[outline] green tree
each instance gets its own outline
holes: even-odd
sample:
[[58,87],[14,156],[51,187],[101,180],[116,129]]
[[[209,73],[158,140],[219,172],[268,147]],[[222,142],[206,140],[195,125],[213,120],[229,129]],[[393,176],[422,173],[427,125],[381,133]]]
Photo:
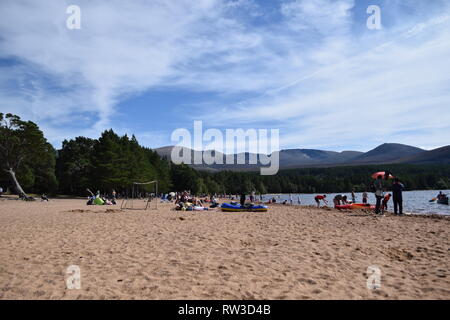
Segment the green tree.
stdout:
[[38,182],[42,186],[46,185],[52,188],[56,186],[56,179],[54,174],[55,166],[55,150],[47,141],[42,132],[34,122],[21,120],[19,116],[15,115],[9,113],[5,115],[0,112],[0,162],[1,170],[8,174],[14,188],[19,196],[25,199],[29,199],[22,186],[19,180],[28,182],[26,186],[31,186]]
[[94,139],[82,137],[78,137],[73,140],[68,141],[64,140],[62,144],[62,149],[58,151],[57,164],[57,175],[60,186],[60,191],[66,194],[86,195],[85,194],[86,189],[90,187],[91,181],[91,175],[93,171],[92,156],[93,158],[93,148],[95,143]]

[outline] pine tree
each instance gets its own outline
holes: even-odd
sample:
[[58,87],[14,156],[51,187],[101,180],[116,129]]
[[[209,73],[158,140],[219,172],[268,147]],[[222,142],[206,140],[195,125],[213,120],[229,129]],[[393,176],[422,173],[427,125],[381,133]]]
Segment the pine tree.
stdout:
[[56,180],[54,173],[55,165],[55,152],[52,146],[48,143],[39,127],[34,123],[30,121],[22,121],[18,115],[0,113],[0,169],[9,175],[14,188],[20,197],[26,199],[30,199],[22,188],[20,181],[25,181],[28,186],[38,183],[42,186],[46,184],[51,188],[55,188]]

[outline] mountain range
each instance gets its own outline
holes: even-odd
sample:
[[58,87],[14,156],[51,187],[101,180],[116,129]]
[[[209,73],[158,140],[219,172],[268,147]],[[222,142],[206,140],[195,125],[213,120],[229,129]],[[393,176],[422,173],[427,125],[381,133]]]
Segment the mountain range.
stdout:
[[[349,166],[377,164],[450,164],[450,145],[429,151],[407,145],[395,143],[385,143],[367,152],[351,151],[346,151],[340,152],[311,149],[288,149],[278,151],[280,164],[280,169],[286,169],[308,167],[316,167]],[[242,154],[227,155],[233,159],[233,164],[194,164],[190,166],[199,170],[218,171],[222,170],[245,171],[257,170],[263,165],[259,164],[248,164],[251,157],[257,156],[256,154],[244,153]],[[197,151],[187,148],[183,148],[183,152],[190,152],[193,160],[195,156],[202,157],[204,152],[208,152],[215,156],[223,159],[223,163],[225,163],[226,155],[216,151]],[[170,159],[173,146],[169,146],[156,149],[154,150],[161,156]],[[239,155],[245,159],[245,164],[236,164]]]

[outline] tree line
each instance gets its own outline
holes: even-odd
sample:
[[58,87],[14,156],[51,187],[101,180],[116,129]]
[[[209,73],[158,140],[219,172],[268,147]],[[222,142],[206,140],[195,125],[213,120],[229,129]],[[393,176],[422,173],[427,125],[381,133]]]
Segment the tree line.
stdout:
[[114,189],[117,193],[130,194],[133,182],[143,182],[158,180],[160,192],[191,190],[195,194],[235,194],[255,191],[260,194],[273,193],[342,193],[352,191],[369,191],[371,173],[388,170],[401,179],[408,190],[439,189],[450,189],[450,165],[376,165],[323,168],[308,168],[281,170],[276,176],[262,176],[257,172],[244,172],[222,171],[214,173],[196,170],[184,164],[176,165],[161,157],[153,150],[140,145],[135,136],[120,136],[111,129],[104,131],[98,139],[79,137],[63,141],[61,149],[57,150],[46,140],[43,133],[35,123],[21,120],[17,115],[0,113],[0,187],[8,186],[21,197],[26,197],[25,190],[30,193],[41,193],[86,196],[88,189],[109,193]]

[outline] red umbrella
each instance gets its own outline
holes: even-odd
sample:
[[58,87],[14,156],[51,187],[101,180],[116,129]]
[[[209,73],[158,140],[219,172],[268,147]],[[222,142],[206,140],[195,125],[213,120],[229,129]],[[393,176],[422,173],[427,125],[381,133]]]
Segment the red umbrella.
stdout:
[[[377,172],[371,175],[373,176],[370,176],[374,179],[378,179],[376,178],[381,175],[383,179],[386,179],[386,172]],[[395,178],[392,174],[388,173],[389,174],[388,178],[391,179]]]

